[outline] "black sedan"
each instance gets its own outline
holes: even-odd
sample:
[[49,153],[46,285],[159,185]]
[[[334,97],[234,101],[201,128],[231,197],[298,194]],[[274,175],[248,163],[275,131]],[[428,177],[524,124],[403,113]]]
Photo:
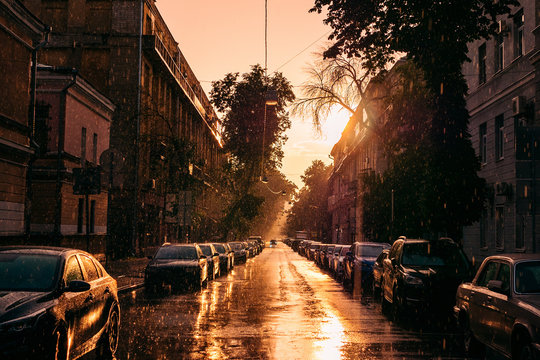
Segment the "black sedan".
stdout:
[[212,243],[214,247],[219,254],[220,272],[229,272],[233,268],[234,264],[234,253],[226,243]]
[[208,282],[208,266],[206,257],[197,244],[165,244],[160,247],[146,268],[145,273],[144,287],[147,292],[163,289],[166,286],[176,289],[190,285],[194,285],[199,289]]
[[199,246],[204,255],[206,256],[208,264],[208,275],[210,279],[214,279],[220,276],[220,258],[219,254],[212,244],[199,244]]
[[246,261],[248,257],[249,250],[247,249],[247,245],[244,244],[246,243],[240,242],[230,242],[229,245],[233,251],[234,253],[235,263],[246,262]]
[[116,280],[109,276],[101,264],[88,253],[72,249],[45,247],[0,247],[0,353],[4,359],[9,358],[63,359],[76,358],[97,348],[101,358],[112,358],[117,350],[120,321],[120,309],[118,301]]

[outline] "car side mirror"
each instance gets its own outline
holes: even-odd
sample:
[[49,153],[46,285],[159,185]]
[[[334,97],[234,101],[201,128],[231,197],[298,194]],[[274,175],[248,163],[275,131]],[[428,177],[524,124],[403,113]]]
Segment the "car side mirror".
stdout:
[[487,288],[492,291],[502,294],[507,295],[507,292],[504,291],[503,286],[503,282],[500,280],[490,280],[487,285]]
[[346,254],[347,257],[352,257],[353,255],[354,254],[350,251],[349,250]]
[[73,292],[77,293],[78,292],[82,292],[90,290],[91,286],[88,282],[80,280],[74,280],[70,282],[69,283],[65,289],[66,292]]
[[206,256],[204,255],[200,255],[200,259],[206,259]]
[[217,253],[214,253],[214,256],[219,256],[219,253],[215,252]]

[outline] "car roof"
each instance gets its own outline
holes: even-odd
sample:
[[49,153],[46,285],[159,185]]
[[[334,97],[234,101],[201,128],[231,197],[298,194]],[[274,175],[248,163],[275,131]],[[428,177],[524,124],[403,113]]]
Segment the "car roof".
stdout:
[[540,255],[538,254],[524,253],[506,253],[504,254],[500,254],[487,257],[486,260],[489,259],[496,259],[505,260],[511,262],[518,262],[526,260],[536,260],[540,261]]
[[26,253],[40,254],[53,255],[66,255],[70,253],[83,253],[89,255],[91,255],[82,250],[69,248],[60,247],[44,246],[34,246],[18,245],[13,246],[0,246],[0,251],[10,251],[15,250],[20,251]]

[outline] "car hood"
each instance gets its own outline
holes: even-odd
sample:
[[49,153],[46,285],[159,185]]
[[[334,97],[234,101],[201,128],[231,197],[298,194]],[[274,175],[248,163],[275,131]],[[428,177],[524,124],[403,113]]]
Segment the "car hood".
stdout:
[[439,267],[433,266],[429,267],[415,266],[403,266],[403,271],[409,275],[418,277],[423,278],[436,278],[455,279],[462,278],[466,275],[461,276],[456,273],[456,269],[452,267]]
[[15,291],[10,292],[0,291],[0,323],[14,319],[37,312],[42,309],[44,310],[48,307],[47,302],[53,300],[49,292],[37,292]]

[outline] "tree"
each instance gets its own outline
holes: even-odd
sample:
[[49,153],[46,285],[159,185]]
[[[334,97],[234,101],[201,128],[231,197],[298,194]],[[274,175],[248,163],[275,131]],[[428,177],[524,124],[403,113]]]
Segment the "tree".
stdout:
[[[224,114],[223,125],[224,150],[230,155],[229,161],[222,170],[219,191],[227,203],[221,223],[222,233],[234,236],[244,235],[253,229],[262,212],[272,208],[273,199],[257,189],[260,175],[277,173],[283,157],[282,147],[287,139],[285,132],[291,125],[286,109],[289,103],[295,99],[291,84],[279,72],[267,77],[264,70],[260,65],[254,65],[249,73],[245,73],[241,76],[237,73],[229,73],[221,80],[213,82],[210,94],[211,100],[218,111]],[[273,90],[277,96],[277,106],[265,105],[266,95]]]
[[[320,12],[327,6],[328,12],[325,22],[333,28],[331,39],[336,40],[324,55],[328,57],[343,55],[357,57],[365,68],[375,73],[381,70],[400,53],[405,53],[414,63],[421,72],[427,88],[432,94],[431,108],[433,112],[425,146],[430,155],[430,168],[433,173],[431,197],[425,202],[433,214],[437,214],[438,220],[433,222],[432,226],[442,226],[438,230],[459,236],[461,227],[479,218],[483,191],[482,182],[477,175],[479,164],[472,148],[468,131],[469,116],[465,104],[467,86],[461,71],[462,64],[467,60],[467,44],[476,39],[487,38],[495,34],[497,30],[496,17],[510,12],[510,6],[519,4],[514,0],[482,0],[416,1],[406,2],[395,0],[358,1],[354,0],[315,0],[315,6],[310,10]],[[463,209],[475,209],[464,214]],[[474,196],[466,198],[472,192]]]
[[287,233],[291,236],[295,235],[295,231],[304,230],[318,234],[319,239],[323,239],[328,226],[327,215],[327,194],[328,178],[333,166],[326,165],[320,160],[314,160],[310,166],[305,170],[304,174],[301,178],[304,183],[304,187],[300,191],[291,209],[287,219]]

